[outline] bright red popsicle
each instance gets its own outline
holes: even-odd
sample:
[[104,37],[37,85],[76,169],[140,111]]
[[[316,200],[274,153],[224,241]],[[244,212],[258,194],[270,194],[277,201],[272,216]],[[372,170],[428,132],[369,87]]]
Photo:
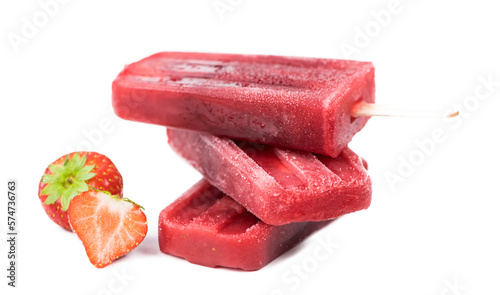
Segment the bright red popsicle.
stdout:
[[368,117],[351,117],[351,109],[354,104],[361,101],[373,103],[375,99],[374,68],[372,63],[344,60],[273,56],[172,52],[162,52],[125,67],[113,83],[113,106],[117,115],[123,119],[200,131],[231,138],[317,153],[335,157],[345,148],[355,134],[366,124]]
[[213,185],[238,202],[264,222],[274,225],[279,225],[295,222],[327,220],[369,207],[371,200],[371,182],[362,159],[346,147],[339,156],[335,158],[305,152],[288,150],[275,147],[236,141],[198,132],[168,128],[167,133],[170,146],[193,166]]
[[296,223],[279,226],[274,226],[266,224],[253,215],[238,203],[212,186],[206,180],[202,180],[194,186],[161,212],[159,218],[159,245],[162,252],[181,257],[193,263],[211,267],[221,266],[246,270],[256,270],[262,268],[274,259],[300,242],[314,231],[326,225],[329,221]]

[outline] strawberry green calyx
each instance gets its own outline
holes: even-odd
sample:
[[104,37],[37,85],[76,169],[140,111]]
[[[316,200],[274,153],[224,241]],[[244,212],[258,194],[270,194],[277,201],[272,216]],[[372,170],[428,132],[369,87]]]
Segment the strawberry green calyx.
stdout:
[[131,203],[138,206],[140,209],[145,210],[143,206],[142,206],[127,198],[122,198],[121,200]]
[[140,205],[128,198],[122,198],[118,195],[114,195],[107,191],[102,191],[95,188],[96,187],[88,186],[92,189],[98,192],[100,192],[106,194],[112,198],[115,199],[131,203],[138,206],[140,209],[145,210],[145,208],[144,207]]
[[97,174],[89,172],[96,166],[94,165],[85,165],[87,159],[86,156],[80,157],[79,153],[75,153],[71,159],[66,158],[62,166],[58,165],[50,165],[49,169],[52,174],[47,174],[43,175],[41,182],[47,183],[42,193],[48,196],[44,203],[45,204],[52,204],[61,199],[62,210],[67,211],[70,201],[76,196],[90,189],[86,182]]
[[145,210],[143,206],[140,205],[128,198],[120,198],[120,196],[118,195],[112,195],[108,192],[104,191],[104,193],[110,194],[111,198],[127,202],[135,205],[139,207],[140,209]]

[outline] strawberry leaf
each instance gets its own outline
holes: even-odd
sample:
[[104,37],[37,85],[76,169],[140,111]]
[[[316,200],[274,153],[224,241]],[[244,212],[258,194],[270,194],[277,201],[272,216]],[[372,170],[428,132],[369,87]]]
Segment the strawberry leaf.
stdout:
[[41,182],[44,183],[54,183],[57,179],[58,178],[57,175],[53,174],[46,174],[44,175],[43,176]]
[[47,198],[44,202],[44,204],[52,204],[56,202],[60,197],[60,193],[58,192],[54,192],[50,194],[49,195]]
[[67,190],[65,190],[62,194],[61,199],[61,203],[63,211],[66,211],[69,206],[71,195],[71,193]]
[[74,166],[75,164],[74,168],[75,170],[79,170],[83,168],[85,164],[87,159],[85,154],[83,157],[77,157],[79,158],[75,161]]
[[76,168],[78,164],[81,160],[79,153],[75,153],[71,159],[64,163],[63,167],[70,171],[74,171]]
[[53,174],[57,174],[60,173],[60,172],[63,168],[63,166],[55,165],[51,164],[53,165],[49,165],[49,169]]
[[82,175],[84,176],[79,176],[75,179],[82,181],[88,180],[92,178],[97,174],[94,173],[88,173],[86,174]]
[[75,173],[75,178],[78,180],[87,180],[95,176],[97,174],[93,173],[90,173],[90,171],[96,166],[94,165],[90,165],[82,168]]
[[43,194],[47,195],[55,193],[59,193],[60,194],[64,188],[61,184],[57,183],[54,184],[45,186],[45,187],[42,191]]
[[84,192],[88,190],[89,190],[89,188],[87,184],[83,181],[76,181],[70,186],[69,190],[71,191],[80,192]]
[[67,210],[72,199],[76,196],[84,192],[90,190],[86,182],[97,174],[89,172],[94,169],[95,165],[89,165],[85,166],[87,159],[86,155],[81,156],[76,152],[70,160],[67,155],[62,165],[49,165],[49,169],[52,174],[45,174],[42,178],[42,182],[47,184],[41,193],[48,196],[44,203],[47,204],[52,204],[56,202],[60,199],[63,211]]

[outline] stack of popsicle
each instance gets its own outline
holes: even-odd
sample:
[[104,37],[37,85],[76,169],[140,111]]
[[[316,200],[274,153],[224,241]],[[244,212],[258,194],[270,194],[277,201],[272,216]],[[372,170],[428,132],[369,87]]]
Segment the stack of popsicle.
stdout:
[[174,151],[184,158],[205,177],[159,214],[159,242],[161,251],[184,258],[191,262],[212,267],[219,266],[252,270],[261,268],[278,256],[336,217],[369,207],[371,199],[371,182],[366,170],[366,162],[347,147],[353,135],[366,125],[368,117],[351,117],[351,108],[361,102],[374,103],[374,69],[371,63],[340,60],[247,55],[166,52],[154,55],[126,67],[113,82],[113,107],[119,117],[130,120],[167,126],[168,141]]

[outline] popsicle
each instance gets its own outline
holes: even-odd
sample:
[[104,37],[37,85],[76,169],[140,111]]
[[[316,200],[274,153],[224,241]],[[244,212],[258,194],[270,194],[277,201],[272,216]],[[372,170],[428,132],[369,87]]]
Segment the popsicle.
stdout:
[[278,226],[269,225],[263,222],[249,212],[241,205],[209,184],[206,180],[201,180],[174,202],[161,211],[159,218],[159,244],[161,252],[184,258],[192,263],[213,267],[219,266],[247,270],[258,270],[300,242],[314,231],[326,225],[330,221],[296,223]]
[[173,150],[188,161],[196,169],[214,186],[241,204],[249,211],[268,224],[279,225],[295,222],[327,220],[369,207],[371,200],[371,182],[362,159],[348,148],[344,149],[337,158],[305,152],[289,150],[255,143],[244,142],[193,131],[167,128],[168,141]]
[[351,140],[354,134],[363,128],[369,117],[351,116],[351,108],[362,103],[373,103],[375,98],[374,67],[370,62],[313,58],[256,55],[167,52],[162,52],[126,66],[113,82],[113,106],[116,114],[123,119],[199,131],[236,139],[333,156],[338,156]]

